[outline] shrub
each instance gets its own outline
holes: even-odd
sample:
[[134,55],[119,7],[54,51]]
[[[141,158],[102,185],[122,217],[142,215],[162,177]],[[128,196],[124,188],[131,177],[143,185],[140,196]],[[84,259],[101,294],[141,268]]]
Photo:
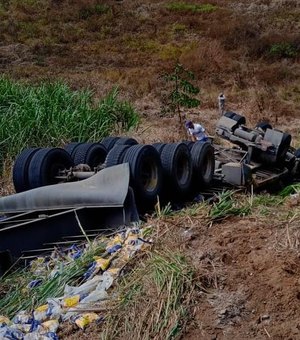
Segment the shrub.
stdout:
[[108,13],[110,11],[110,7],[107,5],[95,4],[97,5],[87,6],[86,6],[80,9],[79,14],[80,18],[85,20],[94,15],[99,15]]
[[295,46],[293,44],[283,42],[285,43],[280,43],[274,44],[270,47],[269,51],[269,55],[272,57],[279,58],[293,58],[297,57],[299,52]]

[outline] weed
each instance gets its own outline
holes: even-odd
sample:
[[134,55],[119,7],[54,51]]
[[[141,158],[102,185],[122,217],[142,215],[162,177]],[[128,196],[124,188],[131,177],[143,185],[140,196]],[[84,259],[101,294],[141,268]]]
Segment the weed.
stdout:
[[49,274],[47,278],[43,280],[41,285],[31,290],[27,288],[29,283],[33,280],[39,278],[38,274],[34,275],[32,271],[27,268],[21,269],[16,269],[13,273],[1,278],[0,283],[1,287],[7,287],[5,296],[2,296],[0,300],[0,313],[9,317],[14,316],[19,310],[32,310],[36,307],[46,302],[46,299],[50,297],[54,298],[63,295],[65,285],[67,284],[72,285],[77,284],[81,279],[87,267],[92,261],[95,255],[99,255],[105,252],[105,246],[102,244],[95,244],[97,243],[91,245],[90,249],[85,252],[83,256],[66,265],[62,262],[56,261],[56,268],[60,273],[52,278],[50,274],[54,264],[49,261]]
[[295,58],[298,56],[299,52],[297,48],[298,47],[296,47],[290,43],[279,43],[271,45],[268,55],[275,58]]
[[190,12],[195,13],[210,13],[215,11],[219,8],[217,6],[210,4],[191,4],[183,2],[174,2],[167,5],[166,4],[166,8],[172,11]]
[[163,104],[163,108],[162,113],[171,112],[177,113],[179,118],[180,124],[182,120],[181,111],[182,108],[192,108],[196,107],[200,105],[200,100],[196,98],[200,91],[198,87],[192,84],[192,82],[195,78],[193,73],[185,68],[180,64],[176,64],[172,72],[163,74],[161,77],[165,82],[170,84],[171,86],[170,92],[165,94],[162,99]]
[[237,200],[235,201],[233,197],[234,191],[225,191],[218,195],[218,203],[214,203],[209,213],[209,217],[210,217],[212,221],[218,221],[222,220],[231,216],[244,216],[250,214],[251,210],[251,204],[249,201],[243,202]]
[[300,185],[298,182],[297,184],[293,184],[286,187],[278,194],[282,197],[286,197],[293,194],[298,193],[300,192]]
[[187,28],[186,25],[178,23],[174,23],[172,26],[172,32],[175,34],[177,34],[185,32]]
[[90,6],[86,6],[80,9],[79,12],[79,18],[85,20],[94,15],[100,15],[105,14],[111,11],[111,10],[110,6],[103,4],[95,4],[97,5]]
[[121,297],[117,307],[108,318],[105,329],[102,334],[102,338],[125,338],[130,335],[133,338],[151,338],[170,339],[180,335],[189,317],[189,312],[188,305],[192,298],[196,288],[193,269],[184,256],[167,250],[161,252],[156,252],[149,254],[141,266],[123,278],[118,289],[120,291]]
[[43,83],[37,86],[31,86],[18,83],[2,77],[0,81],[0,136],[2,156],[9,155],[14,156],[26,146],[56,146],[62,142],[77,141],[98,140],[115,130],[124,131],[136,126],[138,122],[138,115],[130,103],[118,100],[118,88],[113,89],[106,97],[94,104],[91,92],[87,90],[79,91],[73,91],[64,83]]

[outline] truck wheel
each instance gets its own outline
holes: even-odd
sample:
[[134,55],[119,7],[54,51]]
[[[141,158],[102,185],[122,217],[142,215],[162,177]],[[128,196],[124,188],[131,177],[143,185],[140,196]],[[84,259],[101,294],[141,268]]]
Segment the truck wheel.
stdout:
[[277,157],[277,162],[281,162],[284,161],[286,154],[290,146],[292,138],[290,134],[284,133],[283,136],[282,140],[278,148]]
[[178,193],[180,195],[184,195],[188,193],[191,185],[192,175],[192,166],[190,152],[187,145],[183,143],[173,143],[171,144],[167,144],[163,149],[161,155],[161,160],[164,174],[169,187],[170,192],[174,193]]
[[129,146],[137,145],[138,143],[134,138],[122,137],[121,137],[116,141],[115,145],[131,145]]
[[110,137],[105,137],[105,138],[101,140],[101,144],[104,145],[108,152],[109,151],[110,151],[118,140],[120,139],[120,137],[116,137],[108,136]]
[[210,143],[206,142],[196,142],[191,150],[191,154],[193,170],[193,182],[199,190],[203,186],[208,186],[211,184],[213,177],[215,165],[214,148]]
[[182,143],[186,144],[188,146],[189,150],[191,150],[193,146],[195,143],[196,142],[190,141],[183,141]]
[[239,124],[237,125],[245,125],[246,123],[246,118],[244,116],[237,114],[236,114],[231,118],[234,120]]
[[58,148],[45,148],[37,151],[33,156],[29,165],[28,172],[28,177],[30,189],[59,183],[60,180],[55,177],[59,175],[60,170],[68,169],[74,165],[73,161],[71,157],[64,149]]
[[264,131],[264,132],[268,129],[272,129],[272,125],[266,122],[259,122],[255,127],[255,129],[260,129]]
[[167,143],[155,143],[151,145],[157,150],[160,155],[163,149],[166,144]]
[[146,201],[146,205],[150,203],[152,204],[156,202],[157,198],[161,191],[162,183],[162,169],[160,159],[158,153],[153,146],[149,145],[134,145],[129,148],[125,154],[124,158],[122,162],[127,163],[128,162],[130,166],[131,178],[131,185],[137,198],[138,198],[137,203],[140,202]]
[[126,152],[130,147],[129,145],[115,145],[108,153],[105,161],[106,167],[109,167],[117,165],[122,163],[124,156]]
[[70,143],[64,146],[64,150],[66,150],[71,156],[72,158],[73,156],[76,151],[77,147],[78,147],[83,144],[85,143],[81,142],[73,142],[71,143]]
[[104,163],[107,153],[105,146],[99,143],[86,143],[77,147],[75,152],[73,156],[74,164],[76,165],[81,164],[85,164],[89,165],[91,169],[93,169],[98,166]]
[[13,180],[14,186],[16,193],[22,192],[30,189],[28,177],[28,170],[30,162],[33,156],[40,148],[27,148],[29,149],[24,149],[18,156],[15,161],[13,168]]

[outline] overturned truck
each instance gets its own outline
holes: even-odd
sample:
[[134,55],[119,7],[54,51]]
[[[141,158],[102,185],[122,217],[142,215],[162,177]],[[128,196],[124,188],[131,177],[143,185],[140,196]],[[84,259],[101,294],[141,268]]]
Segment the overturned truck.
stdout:
[[222,182],[241,187],[267,188],[273,183],[287,183],[295,180],[299,180],[300,170],[299,161],[300,151],[291,147],[291,135],[281,131],[272,128],[270,124],[264,122],[260,123],[253,129],[246,127],[246,122],[245,118],[237,115],[231,112],[227,112],[217,123],[216,132],[217,136],[236,145],[236,147],[230,147],[215,145],[216,166],[215,167],[215,178]]
[[98,143],[70,143],[63,148],[35,148],[25,149],[16,159],[13,170],[13,178],[16,194],[0,198],[0,268],[2,272],[6,270],[15,258],[25,257],[59,241],[63,241],[77,234],[99,233],[112,228],[139,220],[139,216],[152,209],[156,203],[179,202],[190,200],[205,189],[230,185],[243,187],[251,186],[262,187],[273,181],[293,180],[299,177],[299,151],[291,147],[291,136],[275,129],[266,124],[261,124],[254,129],[246,128],[244,117],[228,112],[217,123],[216,134],[231,144],[226,146],[210,142],[202,142],[156,143],[152,145],[141,145],[134,138],[118,137],[108,137]]

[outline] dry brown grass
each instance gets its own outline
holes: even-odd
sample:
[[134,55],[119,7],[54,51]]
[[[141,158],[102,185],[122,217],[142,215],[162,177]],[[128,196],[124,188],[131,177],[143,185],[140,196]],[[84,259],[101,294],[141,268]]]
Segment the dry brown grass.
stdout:
[[[45,78],[62,78],[71,83],[76,78],[75,86],[82,87],[92,84],[97,94],[103,92],[101,88],[118,84],[132,101],[140,102],[151,95],[158,101],[163,84],[156,79],[164,71],[168,71],[178,60],[194,72],[203,94],[203,108],[215,108],[215,95],[224,90],[233,103],[239,108],[243,99],[252,102],[251,87],[259,88],[270,87],[276,92],[280,86],[290,88],[299,76],[299,65],[296,57],[286,60],[279,55],[269,56],[270,48],[276,44],[286,43],[295,46],[299,46],[299,37],[297,33],[299,10],[284,2],[273,1],[244,3],[235,0],[230,2],[219,0],[211,2],[218,8],[210,13],[196,13],[192,11],[172,11],[166,7],[166,3],[159,1],[147,1],[142,4],[135,2],[123,2],[91,0],[87,1],[60,1],[41,0],[37,1],[12,1],[1,7],[0,14],[2,21],[0,36],[3,44],[11,45],[21,43],[25,52],[15,59],[12,53],[5,54],[5,63],[0,69],[16,78],[28,78],[32,81]],[[266,100],[266,116],[270,110],[277,116],[284,114],[293,115],[296,110],[295,101],[291,98],[282,105],[280,95],[275,106]],[[148,105],[144,105],[146,114]]]
[[184,332],[187,324],[192,318],[194,306],[197,300],[212,287],[216,288],[219,274],[208,255],[203,255],[201,261],[202,265],[195,268],[187,247],[190,241],[198,236],[199,219],[207,217],[207,206],[192,207],[182,214],[170,215],[160,215],[160,219],[152,218],[146,224],[151,225],[155,224],[153,230],[154,248],[149,252],[134,260],[132,268],[120,282],[117,288],[120,295],[120,301],[116,303],[115,308],[108,317],[100,338],[113,339],[147,339],[151,338],[160,339],[175,338]]

